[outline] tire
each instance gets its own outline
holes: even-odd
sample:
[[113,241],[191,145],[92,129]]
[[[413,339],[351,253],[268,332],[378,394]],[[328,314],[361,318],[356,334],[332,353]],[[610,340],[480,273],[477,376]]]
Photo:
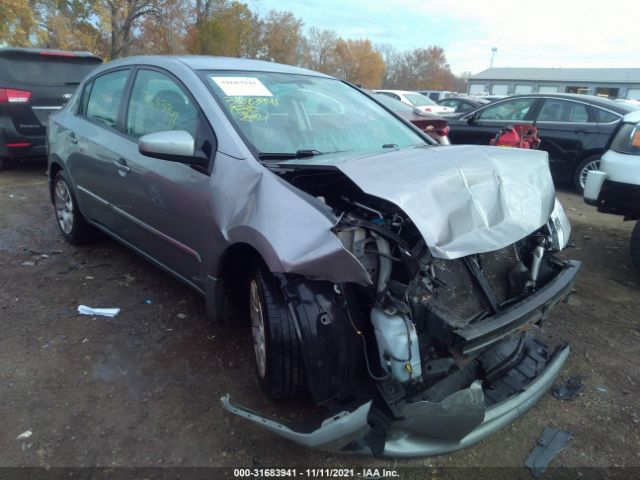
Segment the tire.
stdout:
[[53,187],[53,195],[54,209],[58,226],[63,236],[67,242],[74,245],[78,245],[90,242],[94,240],[98,237],[98,233],[96,229],[88,224],[80,211],[74,194],[63,172],[59,171],[54,178]]
[[599,169],[601,156],[599,155],[595,155],[586,158],[580,162],[576,169],[574,173],[574,185],[579,194],[583,195],[584,189],[584,183],[586,180],[586,176],[589,171]]
[[1,158],[0,156],[0,171],[3,171],[8,169],[9,165],[9,160],[4,158]]
[[635,226],[632,232],[630,242],[630,246],[632,262],[635,267],[640,271],[640,221],[638,221]]
[[273,275],[260,263],[255,268],[247,284],[249,291],[248,300],[256,373],[261,390],[271,399],[279,399],[292,397],[305,393],[306,387],[301,347],[294,320],[284,299],[281,289]]

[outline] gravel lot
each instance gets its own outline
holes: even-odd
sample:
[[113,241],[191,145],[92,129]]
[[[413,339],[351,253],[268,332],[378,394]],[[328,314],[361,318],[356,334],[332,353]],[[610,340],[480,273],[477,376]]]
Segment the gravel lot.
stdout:
[[[234,401],[290,420],[301,419],[313,407],[301,399],[274,404],[260,395],[254,377],[248,332],[210,325],[205,318],[203,301],[186,287],[121,246],[106,238],[84,248],[66,245],[59,234],[47,193],[47,181],[42,164],[29,164],[0,173],[0,447],[0,466],[265,466],[282,467],[415,466],[482,466],[519,467],[517,476],[529,474],[521,467],[545,425],[573,432],[573,438],[552,465],[570,467],[611,466],[640,466],[640,294],[640,274],[631,267],[627,243],[633,225],[613,216],[599,214],[568,189],[558,192],[574,227],[572,239],[576,246],[565,255],[585,262],[571,301],[557,308],[542,333],[551,345],[570,341],[574,349],[562,376],[584,375],[586,389],[575,402],[562,402],[547,394],[527,415],[474,447],[449,455],[424,459],[394,461],[329,455],[299,447],[225,412],[218,399],[228,391]],[[122,313],[114,319],[76,315],[79,303],[99,307],[122,307]],[[20,441],[15,437],[30,429],[33,435]]]

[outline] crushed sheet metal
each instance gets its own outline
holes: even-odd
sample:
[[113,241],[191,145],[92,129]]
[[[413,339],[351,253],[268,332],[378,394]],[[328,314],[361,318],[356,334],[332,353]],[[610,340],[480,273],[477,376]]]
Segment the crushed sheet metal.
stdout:
[[535,478],[540,478],[546,470],[552,458],[562,451],[572,436],[571,432],[561,431],[551,427],[545,427],[543,433],[538,439],[536,445],[525,462],[525,466],[529,469]]
[[423,236],[433,255],[445,259],[453,259],[473,254],[498,250],[520,240],[547,223],[555,203],[555,192],[548,166],[547,152],[509,148],[461,145],[442,147],[416,147],[366,155],[354,159],[352,154],[323,155],[308,159],[283,162],[284,165],[333,165],[345,174],[366,193],[390,201],[399,207],[409,216]]
[[[506,400],[483,410],[484,415],[479,424],[461,439],[447,439],[441,434],[435,438],[429,438],[412,432],[405,428],[396,428],[398,424],[392,425],[387,435],[383,457],[413,457],[438,455],[455,451],[472,445],[504,427],[522,415],[538,401],[552,385],[569,356],[570,348],[567,344],[556,352],[544,372],[521,392]],[[325,420],[320,428],[310,433],[301,433],[285,425],[266,418],[261,415],[231,403],[227,394],[221,400],[225,409],[283,437],[306,446],[334,453],[353,453],[371,455],[372,451],[368,448],[344,452],[343,448],[355,440],[362,439],[370,430],[366,417],[373,403],[369,401],[350,413],[345,412]],[[465,394],[455,399],[462,400],[469,406],[468,400],[472,400],[471,405],[477,405],[477,390],[472,384],[470,397]],[[467,419],[451,418],[452,422],[462,421],[462,426],[458,429],[458,433],[463,432],[469,423]],[[451,413],[459,413],[460,408],[450,408]],[[449,424],[449,428],[458,428]]]
[[[339,282],[354,282],[365,286],[371,283],[369,274],[352,253],[346,250],[336,235],[332,232],[336,219],[324,203],[309,195],[303,193],[256,162],[239,162],[234,158],[221,154],[216,156],[212,177],[214,191],[211,197],[218,200],[210,205],[215,223],[220,227],[221,237],[215,243],[230,246],[234,244],[247,244],[257,250],[272,272],[300,274],[317,279]],[[211,251],[212,264],[217,264],[217,258],[221,251]],[[217,277],[219,272],[212,272],[212,277]]]
[[415,403],[407,404],[402,411],[405,420],[393,424],[393,430],[402,430],[433,439],[440,439],[446,441],[456,441],[464,437],[471,432],[483,422],[485,415],[485,402],[480,380],[475,380],[469,388],[456,392],[439,402],[420,401]]
[[318,429],[309,433],[298,432],[280,423],[268,419],[258,414],[233,404],[229,400],[229,395],[227,394],[221,398],[224,408],[231,412],[257,424],[276,434],[307,447],[337,452],[354,440],[361,438],[370,430],[367,420],[367,416],[371,407],[372,401],[368,401],[352,412],[343,412],[326,419]]

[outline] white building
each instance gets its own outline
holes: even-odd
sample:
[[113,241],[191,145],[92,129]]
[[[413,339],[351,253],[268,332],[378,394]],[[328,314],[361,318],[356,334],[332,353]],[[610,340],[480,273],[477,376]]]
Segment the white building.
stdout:
[[597,95],[613,98],[623,98],[640,100],[640,68],[491,68],[471,76],[468,83],[468,94],[473,95],[491,94],[498,95],[505,95],[527,93],[577,93]]

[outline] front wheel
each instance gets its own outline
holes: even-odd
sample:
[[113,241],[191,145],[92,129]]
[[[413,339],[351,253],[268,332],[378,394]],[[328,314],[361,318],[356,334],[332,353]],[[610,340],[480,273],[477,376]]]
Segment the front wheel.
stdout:
[[264,393],[272,399],[289,398],[305,392],[305,378],[301,347],[294,321],[288,306],[284,300],[282,292],[273,275],[262,265],[258,265],[248,281],[249,307],[255,364],[259,384]]
[[579,194],[583,194],[588,174],[591,171],[595,171],[599,170],[601,157],[599,155],[595,155],[587,158],[582,161],[578,166],[575,171],[574,176],[574,185]]
[[635,267],[640,271],[640,221],[638,221],[635,226],[633,230],[631,235],[630,246],[632,262]]
[[66,241],[72,244],[77,245],[89,242],[95,239],[97,235],[97,231],[90,225],[89,225],[80,211],[75,197],[71,188],[63,172],[59,171],[54,178],[53,189],[53,198],[56,217],[59,228]]

